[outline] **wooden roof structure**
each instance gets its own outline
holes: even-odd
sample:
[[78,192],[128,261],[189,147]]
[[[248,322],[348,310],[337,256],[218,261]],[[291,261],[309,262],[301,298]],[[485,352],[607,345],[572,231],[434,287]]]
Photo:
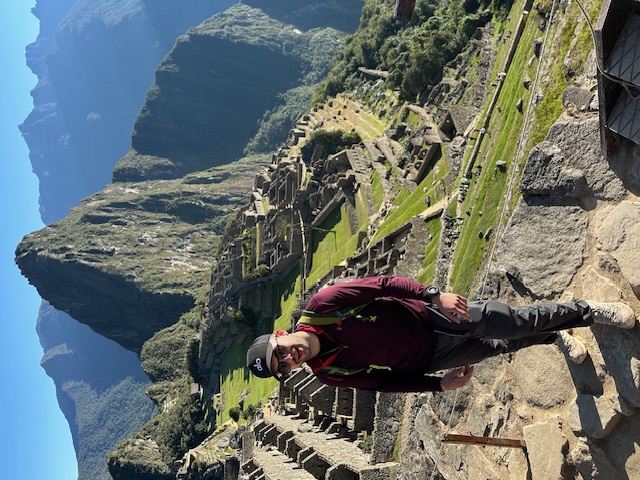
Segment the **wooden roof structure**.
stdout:
[[401,21],[408,22],[411,20],[412,16],[415,6],[415,0],[396,0],[394,11],[394,18]]
[[600,106],[601,141],[603,154],[611,153],[617,142],[622,138],[640,145],[640,0],[605,0],[603,4],[595,32],[596,53],[598,58],[598,90]]

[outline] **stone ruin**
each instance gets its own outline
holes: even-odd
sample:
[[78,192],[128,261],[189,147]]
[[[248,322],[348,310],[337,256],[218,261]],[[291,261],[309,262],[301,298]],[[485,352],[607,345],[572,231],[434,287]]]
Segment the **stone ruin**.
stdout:
[[[199,366],[206,375],[203,396],[207,397],[218,390],[220,359],[229,347],[252,333],[238,326],[235,312],[246,306],[265,317],[273,317],[272,293],[277,284],[292,268],[299,266],[301,272],[309,271],[311,257],[305,254],[311,242],[310,232],[363,188],[373,224],[385,216],[390,207],[394,182],[400,182],[411,190],[415,189],[440,145],[438,128],[424,111],[418,107],[424,126],[413,131],[402,123],[394,130],[325,158],[318,145],[307,162],[295,152],[317,126],[329,127],[335,121],[357,123],[361,121],[348,112],[359,111],[360,106],[342,104],[351,100],[335,100],[300,118],[283,147],[274,155],[272,164],[256,177],[250,203],[237,217],[224,241],[224,249],[211,275],[211,290],[203,313]],[[264,470],[296,468],[289,478],[305,478],[300,467],[305,468],[313,478],[351,479],[394,478],[398,467],[391,461],[395,436],[400,424],[397,396],[329,387],[319,383],[309,371],[302,369],[284,383],[277,401],[272,404],[273,415],[264,418],[245,434],[241,466],[232,461],[224,470],[230,479],[238,467],[240,478],[269,478]],[[407,254],[407,247],[424,241],[428,233],[424,222],[429,218],[418,216],[373,244],[366,244],[375,231],[361,232],[361,250],[341,264],[333,267],[315,285],[303,285],[297,295],[300,309],[321,285],[356,277],[386,274],[417,275],[421,258]],[[384,194],[380,207],[375,211],[370,179],[374,171],[378,173]],[[319,443],[302,435],[304,429],[310,429],[333,440]],[[354,444],[366,437],[373,438],[370,453],[365,453]],[[355,213],[349,216],[353,234],[359,231]],[[408,133],[409,139],[404,147],[396,139]],[[247,238],[254,246],[251,252],[246,252]],[[256,267],[247,275],[247,264]],[[435,216],[443,212],[441,207],[435,210]],[[341,445],[333,450],[326,450],[332,445]],[[380,408],[387,413],[377,415]]]
[[[383,458],[388,448],[376,439],[387,439],[383,431],[387,426],[385,422],[374,420],[385,416],[377,414],[379,409],[385,406],[385,394],[351,389],[330,387],[319,382],[310,370],[303,368],[281,383],[278,395],[265,410],[264,417],[255,421],[243,435],[243,447],[240,479],[265,478],[284,478],[290,470],[290,478],[302,479],[355,480],[394,479],[397,473],[398,466],[396,462],[375,459]],[[368,448],[363,446],[372,438]]]
[[[199,359],[200,370],[208,374],[210,384],[207,390],[214,391],[218,386],[215,380],[219,366],[219,359],[232,344],[242,340],[238,335],[246,335],[246,329],[238,329],[234,312],[246,307],[258,312],[262,318],[272,317],[275,312],[271,299],[274,286],[297,265],[302,273],[310,270],[311,255],[305,255],[311,244],[311,231],[318,228],[331,213],[354,198],[359,189],[363,189],[369,211],[373,212],[369,232],[360,232],[361,250],[343,264],[332,267],[316,285],[303,284],[298,294],[300,306],[321,284],[338,279],[394,273],[398,261],[405,253],[404,245],[414,230],[421,235],[425,234],[424,219],[416,219],[394,231],[372,245],[366,245],[368,237],[373,235],[373,225],[385,216],[390,207],[393,182],[401,182],[411,190],[415,189],[440,145],[438,128],[423,110],[418,108],[424,126],[410,133],[406,148],[395,139],[401,134],[407,134],[407,126],[402,124],[394,131],[363,142],[326,158],[322,156],[322,146],[317,146],[307,162],[297,152],[310,137],[312,131],[320,126],[328,128],[336,122],[343,128],[363,124],[357,113],[361,107],[351,100],[337,98],[301,117],[292,130],[286,143],[273,155],[272,164],[262,173],[256,176],[250,203],[237,217],[224,240],[223,250],[211,274],[211,289],[202,319],[202,335]],[[373,204],[370,177],[376,171],[382,183],[384,198],[377,212]],[[352,233],[359,232],[358,220],[353,212],[349,216]],[[252,245],[252,252],[245,251],[248,243]]]

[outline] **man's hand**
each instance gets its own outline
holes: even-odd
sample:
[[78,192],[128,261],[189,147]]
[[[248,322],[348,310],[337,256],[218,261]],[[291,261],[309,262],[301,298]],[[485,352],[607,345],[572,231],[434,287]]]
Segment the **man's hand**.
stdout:
[[448,373],[444,375],[441,381],[441,386],[443,391],[451,390],[459,388],[467,384],[470,380],[474,370],[474,366],[467,365],[466,366],[457,368]]
[[445,293],[443,292],[438,295],[433,297],[431,301],[435,305],[451,320],[456,323],[460,323],[463,319],[469,322],[473,321],[472,320],[468,313],[467,306],[467,299],[463,296],[452,293]]

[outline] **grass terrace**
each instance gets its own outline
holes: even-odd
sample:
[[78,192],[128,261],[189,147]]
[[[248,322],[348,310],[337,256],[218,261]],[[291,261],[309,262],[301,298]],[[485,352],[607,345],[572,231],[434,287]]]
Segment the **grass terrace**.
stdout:
[[384,191],[382,183],[378,172],[374,170],[371,176],[371,182],[372,194],[374,205],[374,210],[376,213],[379,209],[382,203],[384,195]]
[[425,257],[422,263],[422,271],[416,280],[426,285],[430,285],[435,276],[435,272],[437,255],[439,241],[441,230],[441,222],[440,217],[435,217],[427,220],[427,226],[430,236],[430,240],[425,246]]
[[[508,179],[505,178],[516,156],[518,143],[513,138],[520,138],[524,121],[524,115],[516,109],[516,104],[520,98],[525,106],[528,102],[531,92],[526,90],[522,81],[525,71],[532,79],[535,75],[534,66],[527,69],[527,63],[533,54],[533,41],[539,33],[537,17],[531,14],[528,19],[516,52],[506,76],[488,128],[476,160],[468,192],[457,213],[462,219],[463,224],[453,257],[450,290],[458,293],[469,295],[476,275],[481,266],[490,242],[486,242],[486,233],[497,225],[508,186]],[[499,49],[497,65],[502,65],[509,47],[509,43],[503,43]],[[496,163],[501,160],[507,163],[506,169],[496,169]],[[514,29],[515,25],[508,24],[505,28]],[[496,67],[496,76],[501,67]],[[484,234],[482,238],[478,238],[480,233]]]
[[[248,393],[244,401],[245,410],[249,406],[265,402],[277,386],[277,381],[273,379],[260,379],[250,374],[246,367],[246,352],[255,337],[250,334],[244,341],[236,343],[226,352],[222,359],[220,385],[220,399],[224,407],[217,420],[218,426],[230,419],[229,412],[231,408],[237,407],[242,392],[246,390]],[[299,268],[295,267],[287,274],[279,284],[278,289],[280,294],[279,301],[279,315],[273,322],[267,319],[263,320],[261,328],[257,334],[270,332],[276,329],[290,329],[290,315],[298,307],[297,303],[299,298],[300,284]]]
[[312,231],[311,253],[312,257],[311,270],[307,277],[307,286],[319,280],[335,266],[356,252],[360,246],[361,236],[357,233],[352,235],[347,203],[343,202],[339,208],[335,208],[325,221]]
[[432,159],[434,165],[425,177],[414,191],[410,193],[404,186],[396,196],[394,200],[395,209],[391,212],[377,230],[371,242],[374,243],[389,233],[395,230],[404,224],[412,217],[423,212],[427,207],[425,199],[428,195],[432,200],[432,204],[442,199],[447,193],[442,185],[442,181],[449,172],[448,164],[443,161],[438,161],[441,159],[442,151]]

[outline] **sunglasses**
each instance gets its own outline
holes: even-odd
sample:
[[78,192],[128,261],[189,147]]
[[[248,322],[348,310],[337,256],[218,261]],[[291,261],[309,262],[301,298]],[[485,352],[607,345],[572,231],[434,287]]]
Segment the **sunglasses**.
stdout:
[[277,337],[275,337],[275,341],[276,345],[274,352],[278,361],[278,372],[282,378],[288,377],[291,373],[291,365],[287,362],[283,361],[288,354],[287,348],[278,344]]

